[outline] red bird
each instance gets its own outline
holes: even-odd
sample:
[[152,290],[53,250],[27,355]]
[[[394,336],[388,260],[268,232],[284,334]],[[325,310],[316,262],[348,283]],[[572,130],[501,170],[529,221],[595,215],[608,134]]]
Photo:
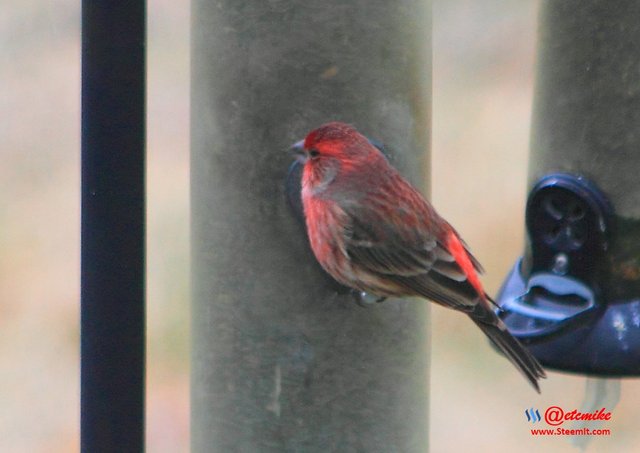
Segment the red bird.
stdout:
[[539,392],[538,378],[546,377],[540,364],[508,331],[505,325],[492,310],[490,297],[486,294],[478,277],[481,267],[459,235],[411,185],[389,163],[381,152],[351,126],[343,123],[331,122],[314,130],[294,146],[304,164],[302,179],[302,199],[308,235],[312,249],[321,266],[337,281],[349,287],[381,297],[420,296],[467,314]]

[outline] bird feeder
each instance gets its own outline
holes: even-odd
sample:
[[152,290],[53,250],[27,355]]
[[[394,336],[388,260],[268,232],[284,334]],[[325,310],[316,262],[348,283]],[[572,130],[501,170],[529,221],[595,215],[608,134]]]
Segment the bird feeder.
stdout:
[[640,71],[640,56],[635,43],[640,42],[639,5],[631,0],[613,3],[600,0],[578,1],[554,1],[542,4],[530,156],[529,193],[526,211],[527,241],[523,255],[513,267],[497,298],[501,316],[514,335],[525,343],[545,367],[593,376],[640,376],[640,176]]

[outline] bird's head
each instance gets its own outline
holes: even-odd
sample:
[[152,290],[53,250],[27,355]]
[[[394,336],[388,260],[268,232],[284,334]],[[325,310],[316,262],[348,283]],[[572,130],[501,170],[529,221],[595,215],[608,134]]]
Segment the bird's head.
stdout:
[[293,145],[292,149],[296,154],[298,159],[304,164],[303,177],[303,184],[313,189],[327,187],[337,176],[349,174],[354,170],[360,169],[364,165],[371,165],[383,156],[370,142],[353,127],[347,124],[339,122],[329,122],[312,131],[302,140]]

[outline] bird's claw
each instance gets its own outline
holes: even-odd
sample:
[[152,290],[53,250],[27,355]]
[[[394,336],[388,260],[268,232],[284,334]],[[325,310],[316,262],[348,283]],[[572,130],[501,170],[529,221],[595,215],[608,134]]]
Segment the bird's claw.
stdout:
[[380,303],[386,300],[386,297],[372,295],[363,291],[354,291],[353,295],[357,304],[361,307],[366,308],[370,307],[375,304]]

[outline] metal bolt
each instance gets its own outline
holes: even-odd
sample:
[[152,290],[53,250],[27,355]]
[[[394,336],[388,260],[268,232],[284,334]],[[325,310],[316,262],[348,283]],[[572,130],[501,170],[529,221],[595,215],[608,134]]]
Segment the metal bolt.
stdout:
[[566,274],[569,266],[569,260],[568,256],[564,253],[559,253],[555,255],[552,270],[555,274],[562,275]]

